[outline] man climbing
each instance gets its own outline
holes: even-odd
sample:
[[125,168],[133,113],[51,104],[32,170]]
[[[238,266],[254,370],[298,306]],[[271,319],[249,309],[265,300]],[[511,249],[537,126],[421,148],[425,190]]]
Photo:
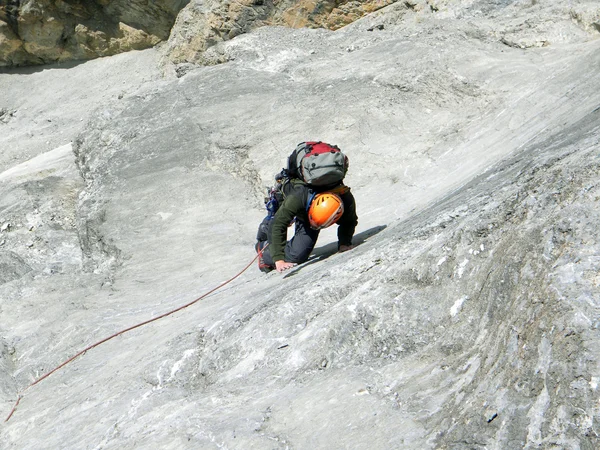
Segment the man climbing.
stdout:
[[[275,270],[282,272],[306,261],[315,246],[320,230],[337,222],[338,251],[343,252],[352,249],[352,240],[358,221],[355,208],[355,200],[349,188],[342,183],[348,168],[348,159],[337,147],[321,142],[302,142],[288,159],[288,168],[281,171],[276,178],[276,186],[270,190],[270,197],[266,199],[268,214],[260,225],[257,234],[256,251],[260,253],[259,268],[264,272]],[[287,242],[287,229],[293,223],[295,227],[294,236]]]

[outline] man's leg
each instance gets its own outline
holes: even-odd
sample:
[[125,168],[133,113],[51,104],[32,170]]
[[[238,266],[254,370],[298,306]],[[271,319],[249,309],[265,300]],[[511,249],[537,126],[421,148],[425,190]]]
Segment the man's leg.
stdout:
[[261,256],[259,256],[258,264],[261,271],[267,273],[274,269],[274,263],[270,255],[269,248],[263,249],[267,245],[268,239],[269,229],[273,221],[271,216],[267,216],[263,220],[259,226],[257,233],[257,242],[254,249],[258,252],[262,252]]
[[[315,246],[320,232],[312,229],[301,221],[295,221],[295,232],[293,238],[286,243],[285,252],[285,262],[302,263],[307,260]],[[268,268],[275,268],[275,263],[271,256],[269,247],[263,250],[268,241],[264,239],[265,235],[270,235],[272,225],[273,221],[266,217],[259,227],[257,238],[256,251],[262,250],[262,256],[259,261],[259,265],[261,271],[268,272]]]
[[256,238],[258,242],[267,241],[268,239],[269,230],[270,226],[272,223],[272,216],[266,216],[261,223],[258,228],[257,234]]
[[311,228],[302,222],[297,220],[295,223],[295,232],[293,238],[287,242],[285,249],[285,262],[301,263],[305,262],[309,257],[316,244],[320,232]]

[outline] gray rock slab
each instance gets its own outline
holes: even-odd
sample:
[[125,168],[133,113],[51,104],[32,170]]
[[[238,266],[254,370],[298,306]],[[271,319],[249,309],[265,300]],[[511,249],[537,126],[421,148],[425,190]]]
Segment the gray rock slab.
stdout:
[[[115,332],[185,304],[239,272],[254,256],[254,233],[263,213],[261,196],[293,147],[301,140],[320,139],[339,144],[350,156],[349,180],[358,203],[360,245],[349,253],[333,254],[334,231],[323,232],[313,259],[285,275],[260,273],[255,267],[193,307],[106,342],[26,392],[13,418],[0,429],[0,442],[7,448],[574,448],[595,448],[598,443],[598,196],[598,107],[599,103],[598,40],[524,50],[481,35],[481,26],[451,19],[373,31],[360,24],[337,32],[267,28],[236,38],[215,49],[227,64],[195,69],[178,79],[132,85],[130,95],[99,103],[73,144],[73,160],[57,149],[44,164],[9,165],[0,177],[2,212],[14,214],[0,237],[27,230],[15,227],[29,217],[46,223],[44,207],[31,217],[29,202],[61,198],[61,185],[77,189],[76,201],[62,206],[74,219],[53,243],[77,241],[77,257],[67,271],[44,272],[46,259],[15,239],[6,248],[32,269],[1,284],[0,399],[8,415],[19,391],[83,348]],[[45,164],[55,172],[40,173]]]
[[91,112],[111,99],[127,96],[147,81],[156,81],[161,75],[156,65],[157,57],[157,50],[150,49],[82,63],[67,63],[29,68],[3,69],[0,74],[0,171],[6,170],[38,155],[55,149],[72,141],[81,130]]

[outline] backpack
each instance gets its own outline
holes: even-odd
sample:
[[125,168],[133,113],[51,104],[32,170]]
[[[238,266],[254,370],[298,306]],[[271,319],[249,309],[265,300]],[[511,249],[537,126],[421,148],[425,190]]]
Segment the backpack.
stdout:
[[[273,217],[285,199],[285,197],[292,192],[302,188],[293,182],[287,170],[283,169],[275,178],[275,186],[267,189],[267,195],[264,200],[265,206],[268,212],[268,217],[269,219]],[[304,185],[307,189],[303,194],[304,202],[306,205],[307,212],[313,199],[317,193],[311,187]]]
[[346,175],[348,168],[348,159],[337,146],[317,141],[319,142],[304,142],[300,143],[288,158],[288,166],[287,171],[292,178],[298,178],[304,181],[309,185],[321,187],[328,186],[333,186],[340,183]]

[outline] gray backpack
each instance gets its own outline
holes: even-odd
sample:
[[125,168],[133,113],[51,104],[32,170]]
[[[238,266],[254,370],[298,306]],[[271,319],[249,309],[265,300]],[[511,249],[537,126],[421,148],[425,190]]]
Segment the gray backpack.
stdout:
[[348,159],[337,146],[319,142],[301,142],[292,153],[288,159],[288,172],[291,177],[300,179],[311,185],[320,187],[327,186],[333,186],[340,183],[345,176],[348,169]]

